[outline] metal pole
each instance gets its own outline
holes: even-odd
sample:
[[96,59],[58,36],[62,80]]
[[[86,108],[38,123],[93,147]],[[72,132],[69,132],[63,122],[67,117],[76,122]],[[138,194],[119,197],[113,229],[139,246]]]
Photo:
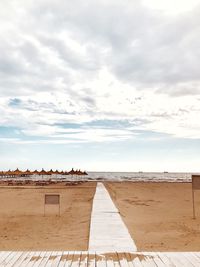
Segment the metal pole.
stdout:
[[194,190],[192,188],[192,192],[193,206],[193,219],[196,219],[195,214],[195,208],[194,195]]

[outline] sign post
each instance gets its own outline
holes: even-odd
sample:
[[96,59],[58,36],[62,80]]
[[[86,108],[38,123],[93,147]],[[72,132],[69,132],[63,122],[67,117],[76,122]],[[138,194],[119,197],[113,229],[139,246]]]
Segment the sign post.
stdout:
[[192,193],[193,209],[193,219],[196,219],[195,208],[195,197],[194,190],[200,190],[200,175],[192,175]]
[[45,194],[44,203],[44,217],[45,215],[46,210],[45,209],[46,205],[59,205],[59,217],[60,215],[60,195],[58,194]]

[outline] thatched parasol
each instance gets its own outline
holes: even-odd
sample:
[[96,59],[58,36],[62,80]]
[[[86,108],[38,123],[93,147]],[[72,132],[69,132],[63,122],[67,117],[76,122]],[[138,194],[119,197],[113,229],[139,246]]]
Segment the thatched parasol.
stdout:
[[76,174],[76,170],[75,172],[73,168],[72,167],[71,171],[68,172],[69,175],[75,175]]
[[51,168],[50,171],[47,172],[49,176],[50,175],[54,174],[54,172]]
[[61,173],[57,170],[53,172],[55,173],[53,174],[57,174],[56,175]]
[[25,176],[28,176],[33,175],[33,171],[32,173],[28,168],[27,170],[23,172],[24,177]]
[[37,174],[44,176],[42,175],[47,175],[47,173],[42,167],[42,170]]
[[9,177],[13,177],[14,176],[14,172],[9,169],[8,171],[5,171],[5,176]]
[[77,170],[76,171],[76,175],[83,175],[83,172],[81,171],[79,170],[81,169]]
[[16,176],[21,176],[23,173],[23,171],[21,171],[17,168],[14,172],[13,170],[13,175]]
[[39,175],[39,171],[37,170],[33,171],[32,174],[34,174]]

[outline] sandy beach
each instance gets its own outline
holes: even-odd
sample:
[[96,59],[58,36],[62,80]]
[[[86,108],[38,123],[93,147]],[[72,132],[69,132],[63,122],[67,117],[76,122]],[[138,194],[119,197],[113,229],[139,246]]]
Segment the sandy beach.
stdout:
[[106,186],[113,199],[115,204],[119,210],[122,217],[132,237],[135,241],[138,251],[200,251],[200,192],[196,191],[195,195],[196,199],[197,219],[195,220],[192,219],[192,202],[191,183],[150,183],[116,182],[118,183],[105,183]]
[[[0,250],[88,250],[88,243],[91,211],[92,207],[92,202],[96,186],[96,182],[86,182],[76,185],[65,185],[61,184],[55,185],[36,187],[38,186],[0,186]],[[197,219],[193,221],[192,214],[192,204],[191,183],[186,183],[118,182],[108,182],[104,183],[120,213],[123,220],[136,244],[138,251],[200,251],[200,192],[196,191],[195,195],[196,201]],[[58,206],[46,206],[46,216],[44,216],[44,193],[59,193],[61,198],[61,217],[58,216]]]
[[[0,187],[0,250],[87,250],[91,209],[92,207],[92,201],[95,190],[96,183],[92,182],[88,183],[86,182],[79,185],[67,186],[50,186],[41,188],[29,186],[21,187]],[[61,198],[61,217],[58,216],[58,206],[46,207],[46,216],[44,217],[44,193],[59,193]]]

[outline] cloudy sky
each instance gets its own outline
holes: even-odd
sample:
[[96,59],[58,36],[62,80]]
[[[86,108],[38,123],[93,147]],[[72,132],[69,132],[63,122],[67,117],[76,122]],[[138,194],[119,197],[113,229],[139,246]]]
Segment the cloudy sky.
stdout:
[[0,168],[56,168],[63,169],[80,168],[88,170],[121,171],[199,171],[200,155],[200,0],[75,0],[71,1],[57,0],[0,0]]

